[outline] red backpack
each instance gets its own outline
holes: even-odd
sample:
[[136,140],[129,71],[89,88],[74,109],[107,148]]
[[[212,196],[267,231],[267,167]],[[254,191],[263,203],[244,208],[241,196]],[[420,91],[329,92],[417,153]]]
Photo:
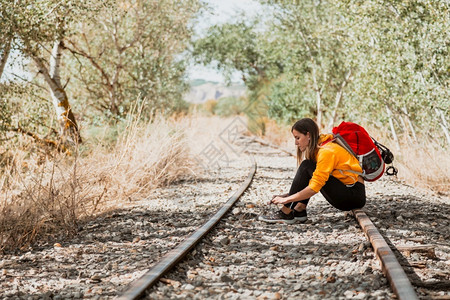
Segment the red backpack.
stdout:
[[374,181],[378,179],[383,175],[385,168],[385,163],[390,164],[393,160],[393,155],[388,148],[374,140],[367,132],[364,128],[357,124],[349,122],[343,122],[338,126],[333,128],[334,141],[343,147],[358,159],[363,170],[362,173],[350,170],[345,170],[349,172],[355,173],[361,176],[367,181]]

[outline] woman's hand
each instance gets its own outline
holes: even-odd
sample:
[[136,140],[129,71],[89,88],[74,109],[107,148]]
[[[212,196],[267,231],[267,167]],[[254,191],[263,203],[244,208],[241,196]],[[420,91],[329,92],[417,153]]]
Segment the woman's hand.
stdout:
[[271,199],[271,201],[270,199],[267,203],[268,205],[273,204],[273,200],[277,197],[282,197],[280,198],[286,197],[290,194],[287,193],[286,194],[278,195],[273,195]]
[[308,186],[307,187],[300,191],[292,195],[287,194],[283,195],[275,195],[269,203],[270,205],[271,203],[278,204],[285,204],[293,202],[295,202],[303,200],[308,199],[317,193]]
[[286,198],[290,195],[289,194],[286,194],[282,195],[274,195],[272,199],[269,203],[270,204],[283,204],[288,203]]
[[281,197],[284,198],[289,196],[289,193],[284,193],[286,194],[274,195],[272,196],[272,200],[277,197]]
[[285,204],[289,202],[287,200],[286,197],[277,196],[273,198],[271,202],[275,204]]

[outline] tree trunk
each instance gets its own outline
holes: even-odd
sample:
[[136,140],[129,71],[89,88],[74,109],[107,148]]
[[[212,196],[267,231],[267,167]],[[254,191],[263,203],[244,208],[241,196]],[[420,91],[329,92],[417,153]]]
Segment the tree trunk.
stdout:
[[450,145],[450,135],[448,129],[447,123],[443,112],[437,108],[435,110],[438,115],[441,119],[440,125],[446,137],[448,145]]
[[330,120],[328,127],[331,129],[336,119],[337,113],[340,103],[342,99],[343,91],[348,82],[351,75],[351,70],[349,70],[345,76],[344,81],[342,82],[336,95],[335,101],[335,105]]
[[386,105],[387,114],[388,114],[389,123],[391,131],[394,141],[395,141],[397,150],[401,150],[400,149],[399,141],[395,130],[394,124],[392,118],[392,113],[388,106]]
[[404,110],[406,120],[410,129],[412,135],[415,142],[417,142],[417,138],[415,130],[411,121],[409,117],[409,115],[408,111],[406,107],[403,107],[403,112]]
[[408,139],[408,142],[412,143],[413,141],[410,135],[408,127],[406,124],[406,123],[402,115],[401,115],[399,119],[401,124],[401,128],[403,129],[403,133],[405,134],[407,139]]
[[49,70],[41,59],[34,55],[32,57],[50,88],[51,95],[56,112],[58,121],[60,126],[60,135],[63,140],[69,139],[68,140],[79,144],[82,141],[76,121],[69,103],[67,95],[61,83],[60,72],[60,64],[62,52],[62,41],[58,39],[55,42],[52,50]]
[[322,126],[322,117],[321,98],[321,92],[318,86],[317,80],[316,77],[316,70],[313,66],[312,72],[313,82],[313,87],[316,93],[316,98],[317,118],[317,124],[320,129]]
[[10,36],[8,40],[4,46],[2,56],[0,60],[0,78],[1,78],[5,67],[10,53],[12,40],[12,36]]

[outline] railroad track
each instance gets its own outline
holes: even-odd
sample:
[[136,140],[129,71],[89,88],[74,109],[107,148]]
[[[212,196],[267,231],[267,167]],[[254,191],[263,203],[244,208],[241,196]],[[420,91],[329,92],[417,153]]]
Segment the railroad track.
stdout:
[[161,277],[175,266],[184,256],[188,254],[190,250],[200,242],[202,238],[206,236],[225,215],[240,197],[250,184],[256,171],[256,164],[254,160],[249,174],[244,182],[239,188],[213,217],[175,248],[166,255],[153,267],[138,280],[131,285],[119,299],[136,299],[142,296],[146,290],[156,284]]
[[[390,247],[363,210],[353,210],[354,215],[371,244],[373,251],[360,230],[353,223],[354,219],[335,212],[330,213],[329,207],[313,207],[310,212],[318,211],[317,217],[323,216],[324,223],[317,219],[304,224],[288,225],[275,225],[259,224],[255,229],[255,211],[257,204],[252,198],[267,199],[269,195],[281,191],[262,190],[255,185],[263,185],[268,180],[282,180],[266,175],[279,168],[284,172],[293,171],[274,165],[263,165],[254,185],[243,197],[245,201],[235,204],[248,187],[256,171],[256,163],[254,163],[245,181],[221,209],[207,222],[178,246],[166,255],[138,280],[129,285],[119,299],[138,299],[144,297],[152,299],[179,298],[221,298],[227,298],[284,299],[300,297],[308,293],[315,295],[305,298],[333,298],[346,297],[383,299],[393,297],[392,291],[398,299],[418,299],[416,292]],[[375,262],[375,256],[381,264],[381,269],[388,280],[392,293],[389,288]],[[236,206],[225,220],[214,228],[234,204]],[[275,230],[279,238],[267,238],[274,235]],[[338,240],[325,242],[332,236]],[[320,241],[314,241],[314,236],[320,236]],[[355,277],[360,276],[364,279],[352,278],[351,272]],[[258,150],[254,150],[256,155],[261,155]],[[338,234],[333,227],[338,228]],[[330,288],[320,288],[325,285]]]

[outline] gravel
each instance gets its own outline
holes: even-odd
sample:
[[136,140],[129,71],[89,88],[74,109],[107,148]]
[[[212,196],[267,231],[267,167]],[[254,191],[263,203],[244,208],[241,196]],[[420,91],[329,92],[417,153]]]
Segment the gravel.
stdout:
[[[164,277],[146,296],[152,299],[389,299],[395,298],[370,245],[353,217],[333,208],[319,195],[314,196],[308,207],[308,219],[307,223],[288,225],[257,222],[257,216],[275,208],[265,204],[271,195],[286,192],[295,173],[296,159],[271,148],[243,139],[247,154],[254,155],[258,165],[257,173],[250,187],[218,226],[171,272]],[[155,262],[197,228],[206,222],[235,191],[247,176],[251,163],[245,155],[239,155],[218,170],[210,170],[196,180],[179,182],[169,187],[155,190],[148,198],[128,204],[118,210],[107,213],[85,224],[73,239],[44,241],[21,253],[0,256],[0,299],[112,299],[121,293],[127,284],[143,275]],[[449,241],[450,207],[448,198],[415,188],[386,177],[374,183],[367,183],[368,202],[364,210],[391,244],[396,247],[426,245],[432,246],[434,254],[413,251],[397,253],[421,299],[449,299],[450,253]]]

